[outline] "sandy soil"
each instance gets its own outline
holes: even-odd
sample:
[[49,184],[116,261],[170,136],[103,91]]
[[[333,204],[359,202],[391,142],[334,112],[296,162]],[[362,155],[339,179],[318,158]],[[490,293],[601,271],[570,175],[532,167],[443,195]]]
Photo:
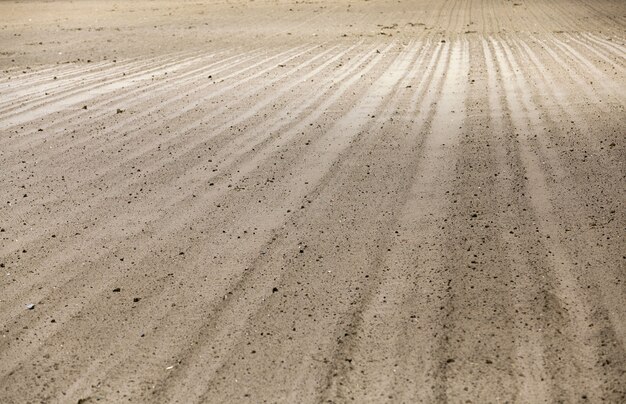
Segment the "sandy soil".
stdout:
[[0,403],[190,402],[626,402],[626,2],[618,0],[275,1],[13,1],[0,4]]

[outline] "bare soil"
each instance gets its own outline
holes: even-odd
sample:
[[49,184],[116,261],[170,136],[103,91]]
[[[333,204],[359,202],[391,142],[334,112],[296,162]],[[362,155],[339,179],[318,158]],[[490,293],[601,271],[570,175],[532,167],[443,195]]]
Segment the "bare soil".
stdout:
[[163,402],[405,402],[626,402],[626,1],[555,0],[203,1],[4,1],[0,11],[0,403]]

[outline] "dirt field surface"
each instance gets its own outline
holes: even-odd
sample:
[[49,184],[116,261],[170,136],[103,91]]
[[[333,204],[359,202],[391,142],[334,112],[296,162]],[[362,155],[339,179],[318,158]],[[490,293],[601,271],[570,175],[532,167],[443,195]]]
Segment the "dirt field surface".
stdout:
[[283,402],[626,403],[626,1],[558,0],[142,1],[0,1],[0,403],[40,403],[144,402],[157,403]]

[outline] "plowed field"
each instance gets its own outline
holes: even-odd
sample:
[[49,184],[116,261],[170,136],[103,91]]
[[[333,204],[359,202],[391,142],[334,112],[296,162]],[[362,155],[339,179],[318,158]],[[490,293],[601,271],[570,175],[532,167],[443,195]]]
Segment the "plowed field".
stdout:
[[0,403],[175,402],[405,402],[626,402],[626,2],[617,0],[275,1],[143,1],[1,1],[0,5]]

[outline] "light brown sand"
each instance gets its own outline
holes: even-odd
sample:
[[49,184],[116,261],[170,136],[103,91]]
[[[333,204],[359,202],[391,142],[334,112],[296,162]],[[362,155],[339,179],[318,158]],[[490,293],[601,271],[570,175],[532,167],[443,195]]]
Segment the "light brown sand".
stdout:
[[142,1],[0,1],[0,403],[51,402],[357,402],[626,402],[626,1],[471,0],[429,1]]

